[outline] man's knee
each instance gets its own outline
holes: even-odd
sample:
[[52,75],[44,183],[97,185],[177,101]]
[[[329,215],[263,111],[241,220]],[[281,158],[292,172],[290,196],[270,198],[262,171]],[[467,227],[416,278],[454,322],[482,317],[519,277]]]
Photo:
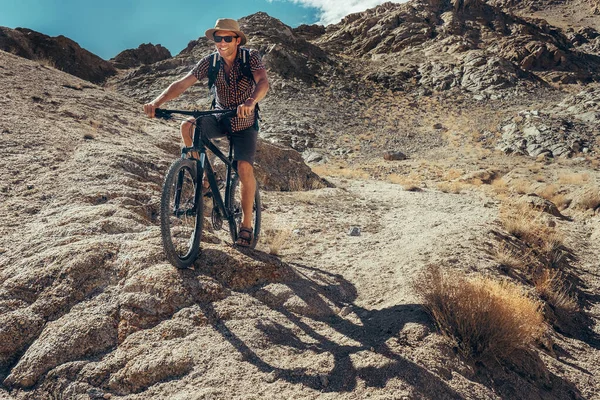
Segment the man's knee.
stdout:
[[237,170],[238,168],[238,173],[240,177],[242,180],[247,179],[245,178],[250,179],[254,177],[252,164],[246,161],[240,160],[239,159]]
[[193,118],[189,118],[189,119],[181,123],[181,135],[184,136],[189,136],[191,139],[195,124],[195,119]]

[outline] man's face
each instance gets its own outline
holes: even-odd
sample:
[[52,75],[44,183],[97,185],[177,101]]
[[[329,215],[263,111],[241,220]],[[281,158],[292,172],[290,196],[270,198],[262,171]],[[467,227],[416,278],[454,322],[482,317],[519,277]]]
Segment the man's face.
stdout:
[[[218,31],[213,34],[215,41],[215,46],[221,57],[227,57],[232,55],[236,53],[238,46],[241,40],[234,32],[228,31]],[[216,42],[221,38],[226,38],[231,37],[232,39],[230,43],[226,42],[226,39],[221,39],[220,42]]]

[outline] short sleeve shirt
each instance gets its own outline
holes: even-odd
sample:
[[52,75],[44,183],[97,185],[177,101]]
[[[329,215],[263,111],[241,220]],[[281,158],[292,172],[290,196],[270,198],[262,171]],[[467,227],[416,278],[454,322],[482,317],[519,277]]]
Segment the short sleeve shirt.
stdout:
[[[221,62],[215,81],[216,102],[215,109],[235,109],[239,105],[244,103],[253,93],[256,86],[255,82],[242,74],[242,54],[240,49],[232,67],[228,79],[225,74],[225,63]],[[200,80],[207,78],[209,69],[209,65],[212,59],[211,54],[199,61],[190,73]],[[248,118],[241,118],[235,117],[231,119],[232,132],[244,130],[254,125],[255,121],[255,116],[253,112]],[[249,50],[249,62],[251,73],[265,68],[259,53],[255,50]]]

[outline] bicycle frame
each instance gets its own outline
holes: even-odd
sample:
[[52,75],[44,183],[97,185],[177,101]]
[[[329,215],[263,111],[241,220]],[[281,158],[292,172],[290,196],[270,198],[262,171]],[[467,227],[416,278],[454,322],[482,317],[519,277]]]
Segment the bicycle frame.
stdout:
[[[187,152],[194,151],[199,151],[199,160],[196,160],[198,183],[196,191],[197,196],[202,196],[202,184],[205,172],[213,195],[213,199],[225,219],[233,218],[232,211],[227,208],[223,199],[220,194],[215,172],[206,151],[207,148],[227,166],[225,190],[225,199],[230,199],[231,181],[233,176],[233,172],[237,173],[237,169],[233,159],[232,148],[234,147],[230,139],[229,142],[229,153],[226,157],[217,146],[209,139],[202,135],[200,124],[196,124],[194,136],[194,143],[192,148],[182,148],[182,158],[186,156]],[[201,146],[196,145],[200,140]],[[198,202],[198,197],[194,199]]]
[[[226,165],[227,169],[225,191],[225,199],[230,199],[231,181],[233,176],[233,172],[237,173],[237,168],[233,160],[233,145],[229,133],[227,136],[229,140],[229,152],[227,156],[208,138],[202,134],[201,123],[195,123],[193,139],[193,143],[191,147],[184,147],[181,151],[181,157],[186,159],[188,152],[197,152],[199,155],[199,159],[195,159],[196,163],[196,174],[198,182],[196,186],[194,197],[195,204],[197,205],[202,195],[202,184],[204,177],[204,171],[206,171],[208,181],[213,195],[213,199],[222,216],[231,223],[235,215],[225,206],[225,202],[219,191],[218,184],[214,171],[206,152],[207,148]],[[173,110],[156,109],[156,117],[169,119],[172,113],[192,116],[198,121],[203,117],[218,114],[235,113],[235,110],[193,111]],[[179,197],[180,193],[177,192],[175,204],[179,204]]]

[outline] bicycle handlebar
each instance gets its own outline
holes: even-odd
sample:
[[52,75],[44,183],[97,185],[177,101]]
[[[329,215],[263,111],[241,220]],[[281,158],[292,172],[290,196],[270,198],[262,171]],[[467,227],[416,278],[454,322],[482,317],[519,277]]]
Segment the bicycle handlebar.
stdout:
[[208,110],[204,111],[200,110],[172,110],[156,108],[155,111],[155,117],[167,120],[172,118],[172,114],[176,114],[185,115],[191,116],[197,119],[204,116],[220,114],[230,114],[231,117],[237,114],[237,110],[233,109],[219,110]]

